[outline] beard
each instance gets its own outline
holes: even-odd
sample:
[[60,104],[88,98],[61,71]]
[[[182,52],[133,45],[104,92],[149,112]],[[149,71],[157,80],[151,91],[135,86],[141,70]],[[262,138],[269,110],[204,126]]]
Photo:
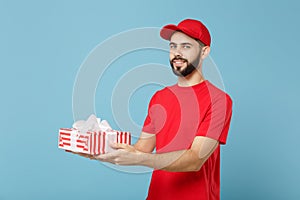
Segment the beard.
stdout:
[[[197,67],[199,65],[200,61],[200,56],[196,56],[198,57],[194,59],[194,60],[190,62],[186,59],[181,57],[182,56],[175,56],[171,61],[170,59],[170,64],[173,72],[176,76],[183,77],[185,77],[192,73]],[[181,70],[182,67],[177,67],[173,65],[174,60],[180,60],[187,64],[186,68],[185,68]]]

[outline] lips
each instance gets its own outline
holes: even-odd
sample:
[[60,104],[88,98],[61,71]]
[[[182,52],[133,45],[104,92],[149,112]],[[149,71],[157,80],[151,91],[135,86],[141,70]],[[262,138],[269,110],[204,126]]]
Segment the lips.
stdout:
[[174,63],[182,63],[187,62],[187,59],[183,58],[183,57],[176,55],[178,56],[176,56],[171,60],[173,64]]
[[182,67],[183,66],[185,62],[188,62],[186,60],[182,59],[173,59],[172,62],[175,67]]
[[181,60],[173,60],[173,63],[176,64],[182,64],[187,61]]

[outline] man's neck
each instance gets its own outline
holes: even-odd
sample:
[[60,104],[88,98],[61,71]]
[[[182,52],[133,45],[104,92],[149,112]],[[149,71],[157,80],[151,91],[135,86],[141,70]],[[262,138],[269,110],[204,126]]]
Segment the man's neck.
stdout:
[[205,79],[201,72],[197,70],[194,71],[194,72],[189,75],[185,77],[178,77],[178,86],[183,87],[187,87],[195,85],[200,83],[204,81]]

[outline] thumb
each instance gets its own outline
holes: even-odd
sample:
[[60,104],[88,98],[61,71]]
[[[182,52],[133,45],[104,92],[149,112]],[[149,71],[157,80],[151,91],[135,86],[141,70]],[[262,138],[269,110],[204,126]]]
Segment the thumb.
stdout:
[[111,143],[110,146],[115,149],[125,149],[126,148],[126,144],[118,143]]

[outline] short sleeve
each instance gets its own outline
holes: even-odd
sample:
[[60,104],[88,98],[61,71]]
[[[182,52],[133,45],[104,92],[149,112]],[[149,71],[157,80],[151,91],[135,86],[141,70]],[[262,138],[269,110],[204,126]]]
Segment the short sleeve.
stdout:
[[206,112],[203,120],[199,125],[197,133],[197,136],[204,136],[217,140],[222,144],[226,144],[227,137],[229,129],[232,113],[232,101],[230,97],[225,93],[223,93],[212,99],[210,104]]

